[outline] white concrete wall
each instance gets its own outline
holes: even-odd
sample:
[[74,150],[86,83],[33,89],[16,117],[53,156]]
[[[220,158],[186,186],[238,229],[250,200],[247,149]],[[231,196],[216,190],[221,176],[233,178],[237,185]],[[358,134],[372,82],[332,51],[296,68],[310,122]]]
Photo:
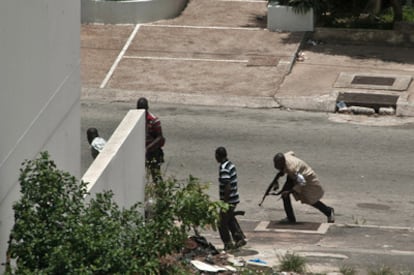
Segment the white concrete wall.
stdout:
[[[2,134],[0,141],[0,262],[4,262],[9,234],[14,222],[14,215],[11,204],[20,197],[20,188],[18,180],[21,163],[26,159],[35,159],[40,151],[47,150],[60,169],[67,171],[79,178],[80,174],[80,93],[81,89],[80,76],[80,2],[71,0],[0,0],[0,130]],[[4,266],[0,266],[1,274]]]
[[145,111],[141,110],[130,110],[107,142],[103,150],[97,157],[83,176],[82,180],[88,183],[88,190],[93,198],[95,194],[104,190],[112,190],[114,193],[114,201],[121,207],[128,208],[138,202],[144,202],[145,194]]
[[81,0],[81,23],[94,23],[117,24],[133,24],[151,22],[163,19],[174,18],[180,14],[187,4],[188,0],[141,0],[119,1],[91,0]]

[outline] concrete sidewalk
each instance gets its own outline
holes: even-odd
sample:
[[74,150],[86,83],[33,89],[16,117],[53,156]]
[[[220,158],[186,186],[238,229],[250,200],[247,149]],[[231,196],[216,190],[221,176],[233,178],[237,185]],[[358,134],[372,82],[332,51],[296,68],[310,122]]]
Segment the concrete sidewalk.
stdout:
[[[338,44],[334,41],[315,41],[311,39],[304,41],[304,46],[300,49],[299,56],[294,65],[290,74],[286,77],[275,95],[275,99],[280,105],[294,109],[334,112],[339,93],[394,96],[398,99],[396,103],[396,114],[400,116],[414,116],[414,86],[411,81],[414,74],[413,53],[412,49],[368,44]],[[361,85],[352,84],[357,76],[373,80],[372,83],[365,83]],[[394,85],[379,85],[374,82],[387,78],[394,80]],[[400,88],[395,85],[404,78],[408,79],[405,86]]]
[[[376,271],[382,268],[391,268],[395,274],[406,272],[414,272],[414,228],[349,224],[315,224],[303,222],[296,225],[289,225],[275,226],[275,222],[259,221],[252,221],[240,219],[239,221],[248,239],[247,245],[239,250],[228,252],[237,259],[248,263],[250,260],[259,259],[265,262],[264,266],[272,267],[276,270],[283,256],[289,253],[305,257],[307,270],[313,273],[324,273],[339,272],[341,268],[347,267],[353,269],[359,274],[366,274],[370,271]],[[217,232],[207,231],[202,234],[220,250],[223,245]]]

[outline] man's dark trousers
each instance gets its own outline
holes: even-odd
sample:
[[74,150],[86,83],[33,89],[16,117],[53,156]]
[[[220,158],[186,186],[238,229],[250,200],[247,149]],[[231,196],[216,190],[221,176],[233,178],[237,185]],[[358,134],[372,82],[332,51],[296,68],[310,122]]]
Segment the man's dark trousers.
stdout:
[[220,236],[224,244],[229,244],[232,242],[232,238],[235,242],[241,241],[240,240],[244,239],[244,235],[235,217],[234,212],[236,206],[234,205],[230,205],[229,210],[220,212],[220,217],[219,230]]

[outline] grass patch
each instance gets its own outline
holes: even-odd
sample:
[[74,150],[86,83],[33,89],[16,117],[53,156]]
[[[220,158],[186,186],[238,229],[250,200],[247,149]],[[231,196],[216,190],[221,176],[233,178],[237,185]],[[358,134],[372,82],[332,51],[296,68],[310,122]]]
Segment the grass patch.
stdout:
[[288,253],[279,258],[280,262],[279,271],[302,273],[300,274],[302,274],[306,272],[306,260],[304,257],[297,255],[293,253]]
[[341,274],[346,275],[353,275],[357,274],[357,272],[355,268],[354,267],[346,266],[341,266],[339,270]]
[[386,266],[383,266],[375,270],[368,271],[368,275],[394,275],[394,273],[391,268],[390,268]]

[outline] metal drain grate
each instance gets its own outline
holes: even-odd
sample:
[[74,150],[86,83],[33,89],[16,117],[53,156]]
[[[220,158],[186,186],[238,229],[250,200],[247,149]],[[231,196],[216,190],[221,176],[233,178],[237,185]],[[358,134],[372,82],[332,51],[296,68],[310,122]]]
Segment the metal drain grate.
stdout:
[[406,91],[408,88],[412,80],[412,75],[381,74],[361,73],[362,72],[357,73],[341,72],[338,77],[333,86],[336,88],[343,88],[379,90]]
[[367,76],[356,75],[353,79],[351,83],[351,84],[366,85],[376,85],[387,86],[391,86],[394,84],[395,80],[395,78],[393,77],[383,77],[371,76]]

